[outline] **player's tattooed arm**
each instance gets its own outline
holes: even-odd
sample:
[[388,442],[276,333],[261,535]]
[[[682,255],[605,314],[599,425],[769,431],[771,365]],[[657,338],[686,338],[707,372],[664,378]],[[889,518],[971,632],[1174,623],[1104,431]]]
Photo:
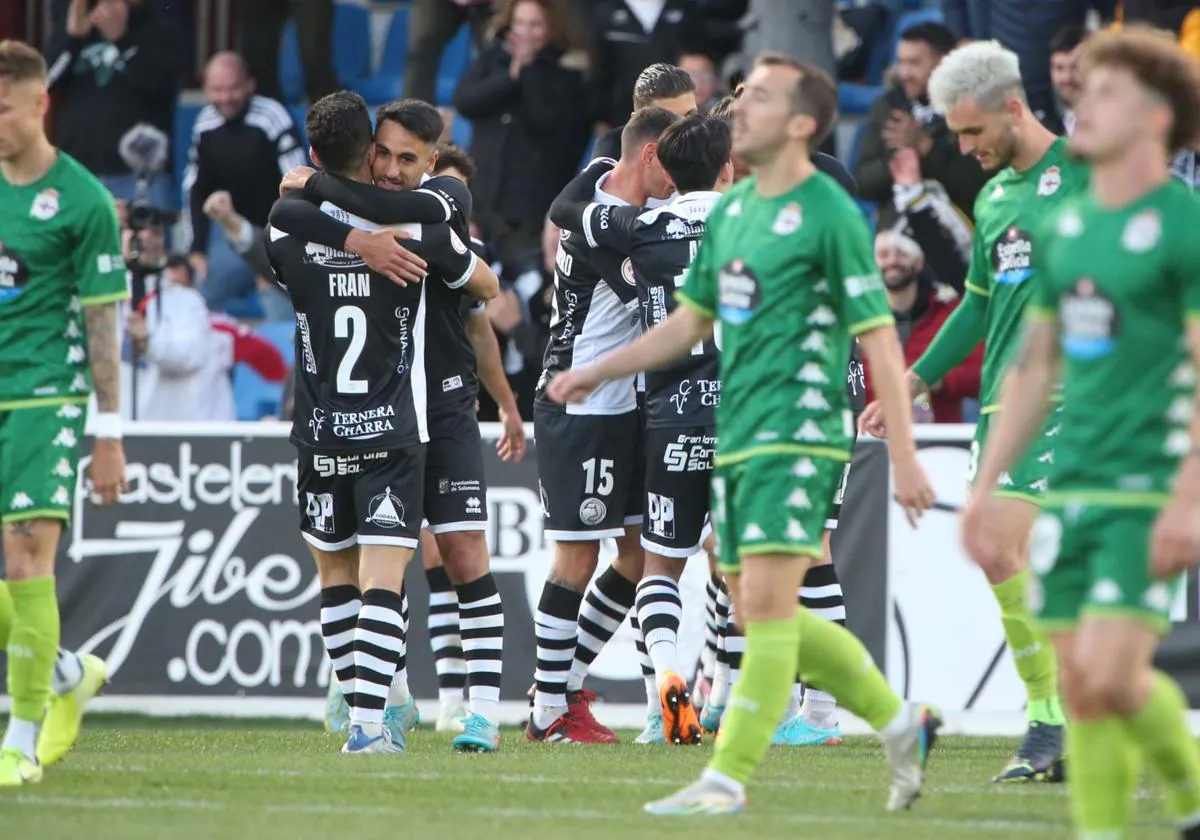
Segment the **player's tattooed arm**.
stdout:
[[98,411],[102,413],[119,413],[120,365],[120,354],[117,333],[117,303],[106,303],[83,307],[88,349],[88,355]]

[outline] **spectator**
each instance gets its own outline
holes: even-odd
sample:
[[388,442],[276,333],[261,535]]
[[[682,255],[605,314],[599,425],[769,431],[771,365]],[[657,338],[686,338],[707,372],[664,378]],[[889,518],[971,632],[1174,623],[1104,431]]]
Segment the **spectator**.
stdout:
[[408,51],[405,57],[403,80],[403,98],[418,99],[435,104],[437,76],[443,51],[464,23],[471,25],[473,42],[482,45],[492,5],[490,0],[413,0],[410,14]]
[[1056,100],[1055,112],[1047,117],[1044,123],[1052,132],[1069,137],[1073,132],[1075,120],[1074,109],[1081,93],[1081,83],[1077,65],[1076,50],[1086,37],[1088,31],[1082,26],[1069,25],[1058,32],[1050,42],[1050,66],[1051,80]]
[[941,0],[945,23],[959,39],[978,40],[985,40],[989,38],[991,18],[990,6],[993,0]]
[[927,268],[941,284],[953,289],[960,296],[964,293],[966,276],[973,246],[973,231],[964,214],[953,206],[940,182],[921,179],[920,164],[914,149],[900,149],[888,161],[893,178],[893,194],[894,206],[899,218],[893,229],[912,238],[922,250]]
[[496,244],[505,263],[521,259],[522,253],[535,251],[545,215],[553,199],[578,168],[587,142],[589,118],[588,105],[587,55],[561,0],[507,0],[493,22],[494,39],[466,73],[455,95],[456,110],[475,123],[471,154],[479,170],[471,186],[483,239]]
[[202,291],[210,309],[242,317],[265,316],[273,320],[286,320],[292,316],[285,294],[272,286],[260,302],[256,293],[254,272],[244,263],[220,228],[211,229],[202,207],[209,196],[219,190],[229,191],[234,206],[254,225],[265,226],[271,206],[277,198],[280,176],[307,161],[290,114],[278,101],[254,94],[255,86],[240,55],[228,51],[212,56],[206,68],[203,87],[209,104],[200,111],[195,124],[183,189],[188,193],[192,234],[190,259],[203,283]]
[[[135,125],[148,124],[170,137],[180,73],[177,30],[157,20],[151,9],[140,0],[101,0],[89,9],[89,0],[53,0],[52,17],[56,25],[46,53],[52,92],[63,96],[57,118],[56,145],[81,162],[117,197],[131,202],[136,196],[136,178],[119,154],[119,142]],[[177,207],[171,176],[165,170],[150,178],[148,200],[159,208]]]
[[758,55],[764,52],[779,52],[802,58],[823,70],[834,80],[838,77],[833,41],[835,6],[834,0],[791,0],[787,3],[776,0],[749,0],[748,11],[740,23],[744,33],[740,65],[743,76],[749,70]]
[[956,40],[952,32],[940,24],[929,22],[914,25],[901,34],[897,50],[896,81],[873,106],[868,116],[854,174],[862,199],[879,203],[879,228],[889,227],[897,220],[892,204],[892,178],[887,161],[900,148],[912,148],[917,152],[923,179],[940,182],[955,205],[966,213],[972,212],[976,195],[988,177],[974,158],[960,154],[957,139],[946,127],[944,121],[929,105],[927,86],[930,75],[945,55],[955,48]]
[[272,99],[281,99],[279,84],[279,53],[283,30],[290,13],[296,20],[298,46],[308,97],[311,103],[341,88],[332,61],[332,38],[334,14],[334,0],[253,0],[239,5],[239,17],[241,25],[241,54],[246,56],[249,76],[257,80],[259,95]]
[[679,58],[679,66],[689,74],[695,86],[695,98],[698,110],[703,113],[708,113],[723,97],[716,67],[711,57],[701,52],[687,52]]
[[702,30],[699,13],[685,0],[604,0],[596,4],[592,26],[597,57],[597,89],[600,95],[598,118],[603,131],[625,123],[632,112],[631,104],[636,80],[645,68],[658,62],[673,62],[680,54],[702,46]]
[[[682,117],[696,112],[698,108],[695,84],[690,74],[680,66],[664,63],[655,63],[644,68],[635,81],[632,100],[634,111],[649,107],[664,108]],[[621,136],[624,128],[622,124],[600,135],[593,146],[592,157],[608,157],[614,159],[620,158]]]
[[[928,346],[942,325],[958,305],[958,298],[950,288],[941,284],[925,264],[924,255],[915,241],[902,234],[886,230],[876,236],[875,254],[893,313],[907,364],[911,365]],[[965,360],[931,388],[930,404],[933,423],[962,423],[962,404],[964,399],[976,398],[979,392],[983,351],[980,343]],[[869,370],[866,375],[868,402],[875,400]]]
[[230,192],[221,190],[213,193],[205,200],[202,211],[209,220],[217,224],[229,244],[255,275],[254,281],[261,300],[267,303],[268,321],[290,321],[294,316],[289,297],[280,289],[272,278],[274,274],[263,243],[263,228],[252,224],[235,209]]

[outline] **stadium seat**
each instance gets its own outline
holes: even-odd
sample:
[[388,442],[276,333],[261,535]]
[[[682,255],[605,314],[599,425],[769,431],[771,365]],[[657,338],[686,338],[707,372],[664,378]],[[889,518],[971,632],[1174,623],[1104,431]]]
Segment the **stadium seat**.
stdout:
[[[233,373],[234,396],[239,420],[256,421],[266,417],[274,417],[279,415],[284,387],[283,383],[273,383],[265,381],[247,365],[237,365]],[[293,322],[266,322],[255,328],[255,332],[275,345],[289,362],[293,357],[292,343],[295,329]]]
[[915,25],[929,22],[944,23],[944,16],[941,9],[937,7],[926,7],[904,13],[897,21],[889,57],[889,63],[894,63],[896,59],[896,53],[900,34]]
[[[370,76],[370,11],[365,7],[338,2],[335,6],[333,30],[333,65],[339,81],[344,87],[353,88],[356,84]],[[284,28],[279,56],[279,81],[281,93],[285,103],[298,103],[306,98],[305,77],[300,57],[295,19],[289,19]]]
[[470,31],[468,26],[463,25],[444,51],[439,67],[436,89],[435,104],[448,106],[452,104],[454,93],[471,60],[471,50]]
[[471,122],[460,115],[456,115],[451,130],[451,141],[464,149],[469,149],[473,135],[473,128]]
[[402,78],[409,37],[409,7],[401,6],[394,12],[388,27],[388,31],[380,65],[376,73],[370,77],[359,80],[350,87],[360,94],[370,104],[380,104],[399,97],[402,89]]
[[879,85],[869,85],[843,82],[838,84],[838,108],[840,113],[846,115],[866,115],[877,98],[884,92],[884,87]]

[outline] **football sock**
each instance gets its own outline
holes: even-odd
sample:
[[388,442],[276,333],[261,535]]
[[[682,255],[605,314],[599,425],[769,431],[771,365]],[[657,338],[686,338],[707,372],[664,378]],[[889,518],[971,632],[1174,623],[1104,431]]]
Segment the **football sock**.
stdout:
[[728,634],[730,627],[729,615],[730,601],[727,590],[723,583],[716,602],[716,612],[718,631],[717,661],[714,670],[711,689],[706,705],[716,706],[726,706],[732,679],[731,675],[730,656],[727,647]]
[[701,654],[701,672],[704,677],[711,682],[713,678],[716,664],[718,633],[717,614],[717,599],[720,592],[722,583],[720,575],[714,572],[710,576],[706,586],[705,600],[706,616],[704,647]]
[[[846,610],[844,594],[833,563],[809,567],[799,591],[799,605],[809,610],[813,615],[846,627]],[[803,712],[805,720],[808,724],[817,728],[828,729],[837,725],[837,701],[831,694],[814,688],[810,688],[803,694]]]
[[1141,751],[1147,762],[1165,781],[1168,812],[1178,821],[1191,823],[1200,818],[1200,748],[1190,733],[1185,716],[1187,705],[1184,695],[1176,682],[1164,673],[1156,671],[1153,676],[1153,688],[1149,699],[1136,714],[1122,721],[1126,735]]
[[498,717],[502,672],[502,659],[504,624],[503,605],[493,576],[489,571],[476,580],[456,587],[461,619],[462,644],[468,671],[469,712],[483,716],[493,723],[498,723]]
[[29,759],[35,759],[37,732],[51,694],[53,669],[58,647],[60,624],[54,576],[7,582],[13,608],[13,618],[7,646],[7,688],[12,701],[11,714],[3,745],[7,748],[20,749]]
[[558,584],[548,581],[544,586],[535,617],[537,656],[535,676],[534,725],[543,730],[555,721],[566,709],[566,684],[575,651],[579,612],[583,596]]
[[667,576],[651,576],[643,579],[636,587],[637,617],[649,656],[653,664],[657,678],[660,682],[668,672],[678,673],[677,639],[682,616],[682,603],[678,582]]
[[412,699],[407,678],[407,636],[410,622],[409,603],[406,589],[402,589],[401,594],[399,649],[396,666],[388,692],[386,705],[405,705]]
[[585,677],[593,661],[619,628],[632,608],[635,600],[636,585],[619,574],[615,567],[609,566],[589,587],[579,612],[576,648],[568,679],[567,691],[577,691],[582,689]]
[[836,623],[819,618],[802,607],[795,622],[800,628],[799,668],[807,686],[817,686],[833,695],[841,705],[880,732],[896,717],[904,704],[889,685],[860,641],[850,632]]
[[1025,686],[1028,700],[1027,716],[1030,721],[1063,726],[1065,719],[1058,699],[1057,668],[1054,651],[1037,628],[1026,601],[1030,575],[1029,570],[1023,570],[1009,580],[991,587],[1000,608],[1005,637],[1017,671]]
[[631,628],[635,638],[635,645],[644,682],[647,704],[647,714],[652,717],[661,713],[661,705],[658,695],[655,668],[647,652],[643,634],[635,611],[630,617]]
[[405,601],[399,593],[377,588],[364,592],[354,635],[355,691],[350,711],[352,724],[374,727],[382,725],[384,707],[393,691],[393,679],[396,675],[402,649],[402,615]]
[[721,729],[709,767],[714,771],[744,785],[765,755],[775,730],[787,704],[800,645],[800,625],[794,620],[749,622],[745,629],[746,651],[743,658],[741,679],[734,685],[731,699],[721,724]]
[[439,698],[442,702],[461,701],[467,682],[467,669],[460,630],[459,599],[444,567],[439,566],[425,570],[430,593],[428,626],[439,690]]
[[333,671],[342,693],[348,703],[352,703],[355,689],[354,636],[361,604],[361,594],[357,586],[350,585],[339,585],[321,589],[320,623],[324,645],[331,662]]
[[1080,838],[1124,838],[1131,824],[1137,778],[1137,750],[1117,717],[1106,717],[1088,722],[1069,721],[1067,732],[1067,743],[1069,791],[1074,822]]
[[14,607],[5,581],[0,580],[0,648],[6,648],[14,619]]

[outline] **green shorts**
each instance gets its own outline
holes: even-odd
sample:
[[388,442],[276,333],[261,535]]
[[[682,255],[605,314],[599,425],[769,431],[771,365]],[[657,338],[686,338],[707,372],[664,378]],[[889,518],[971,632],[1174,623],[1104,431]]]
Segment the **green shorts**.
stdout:
[[[1057,403],[1053,411],[1048,417],[1038,438],[1034,440],[1026,454],[1007,472],[1000,476],[996,496],[1026,499],[1036,504],[1047,491],[1047,477],[1053,462],[1053,450],[1060,423],[1061,403]],[[982,414],[976,424],[974,437],[971,445],[968,469],[968,483],[973,482],[978,468],[980,456],[988,434],[991,420],[995,414]]]
[[1153,578],[1149,558],[1152,529],[1160,510],[1152,507],[1122,507],[1090,506],[1065,494],[1061,500],[1057,496],[1038,519],[1031,536],[1030,569],[1037,578],[1031,583],[1030,608],[1048,631],[1071,628],[1085,615],[1115,615],[1139,619],[1163,634],[1171,627],[1170,610],[1182,578],[1166,582]]
[[54,519],[69,520],[76,483],[76,475],[86,420],[86,406],[68,404],[56,406],[28,408],[0,412],[0,523],[32,519]]
[[822,557],[824,524],[845,467],[844,461],[800,455],[770,455],[716,467],[712,481],[712,518],[718,551],[718,568],[725,573],[739,573],[742,558],[750,555],[783,554]]

